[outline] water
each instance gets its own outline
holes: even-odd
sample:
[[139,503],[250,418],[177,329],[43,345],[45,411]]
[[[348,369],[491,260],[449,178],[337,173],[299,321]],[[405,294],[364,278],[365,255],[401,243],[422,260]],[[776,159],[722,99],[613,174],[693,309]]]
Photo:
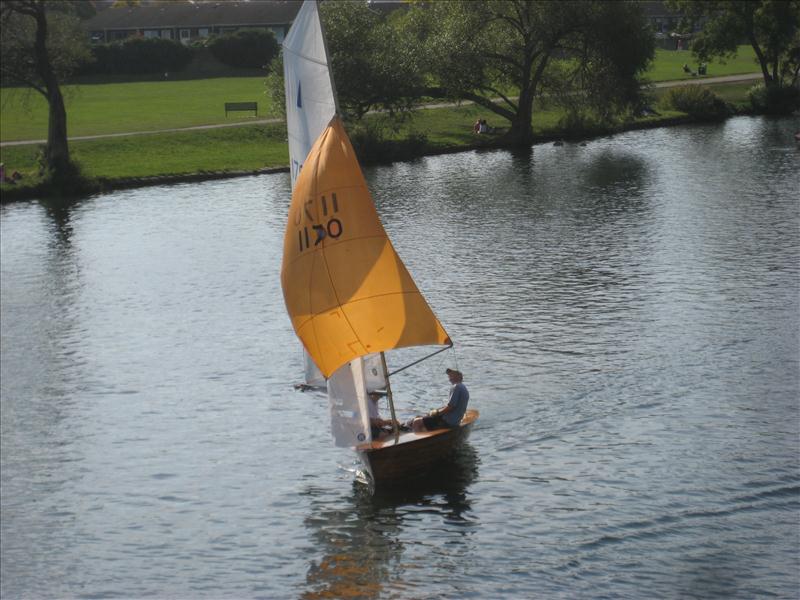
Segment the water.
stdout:
[[67,209],[29,202],[2,207],[2,598],[797,598],[800,574],[800,154],[791,139],[795,122],[738,117],[723,124],[634,132],[580,145],[540,146],[519,155],[497,150],[427,158],[366,171],[380,212],[396,247],[457,345],[453,352],[396,377],[395,385],[401,417],[438,405],[448,392],[444,367],[459,365],[481,418],[453,474],[423,488],[375,494],[354,480],[353,455],[331,445],[325,397],[292,390],[302,370],[300,353],[283,307],[279,274],[289,177],[280,175],[126,191],[95,197]]

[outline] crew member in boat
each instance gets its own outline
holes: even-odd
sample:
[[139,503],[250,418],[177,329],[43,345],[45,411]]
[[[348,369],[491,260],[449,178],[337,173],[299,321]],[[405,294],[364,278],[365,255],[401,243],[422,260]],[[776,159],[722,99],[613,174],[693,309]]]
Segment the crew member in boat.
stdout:
[[392,425],[392,421],[381,418],[379,413],[378,404],[382,394],[375,392],[371,392],[368,394],[369,400],[368,406],[371,432],[372,439],[377,439],[382,435],[391,431]]
[[460,371],[448,368],[446,372],[451,386],[447,405],[430,412],[428,416],[415,418],[412,423],[412,429],[416,432],[458,427],[467,409],[469,398],[469,393],[463,382],[463,375]]

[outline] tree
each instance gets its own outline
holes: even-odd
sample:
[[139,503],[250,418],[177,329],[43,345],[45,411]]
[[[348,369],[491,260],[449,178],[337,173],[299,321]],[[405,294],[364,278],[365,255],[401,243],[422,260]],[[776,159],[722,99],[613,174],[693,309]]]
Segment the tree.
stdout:
[[67,136],[67,117],[60,82],[82,62],[89,59],[88,42],[76,16],[72,13],[72,4],[68,2],[49,2],[45,0],[5,0],[0,6],[0,23],[2,27],[2,65],[1,69],[3,80],[23,84],[42,94],[49,104],[48,136],[44,154],[45,165],[54,181],[67,181],[75,171],[70,158]]
[[[392,116],[403,115],[412,108],[424,90],[424,73],[418,61],[421,53],[402,39],[404,32],[393,24],[393,19],[374,11],[365,2],[325,2],[320,5],[321,14],[339,105],[349,120],[360,121],[369,110],[382,110]],[[282,56],[269,63],[265,94],[270,98],[274,112],[284,114],[284,89]]]
[[423,76],[418,63],[418,53],[402,39],[403,32],[393,25],[392,19],[372,10],[366,2],[323,2],[321,6],[321,14],[340,105],[349,117],[359,120],[370,110],[379,109],[394,113],[409,110],[419,95]]
[[528,145],[533,139],[532,120],[535,99],[548,91],[558,91],[576,106],[580,103],[597,111],[600,116],[607,118],[640,101],[640,78],[654,55],[654,36],[637,2],[500,0],[460,1],[416,5],[404,18],[405,39],[422,49],[422,61],[434,84],[423,91],[426,95],[471,100],[509,121],[512,141]]
[[730,1],[708,0],[672,0],[671,6],[683,12],[686,26],[702,23],[702,29],[693,38],[692,49],[700,61],[707,61],[715,57],[735,56],[739,44],[748,43],[752,46],[762,73],[766,88],[796,86],[800,69],[800,0],[746,0]]

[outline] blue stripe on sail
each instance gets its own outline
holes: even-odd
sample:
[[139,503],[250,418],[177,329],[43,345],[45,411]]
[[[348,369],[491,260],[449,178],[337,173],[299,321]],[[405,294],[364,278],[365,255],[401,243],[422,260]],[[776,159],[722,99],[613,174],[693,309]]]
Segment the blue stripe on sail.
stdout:
[[297,108],[302,108],[302,102],[301,87],[301,83],[302,82],[298,81],[297,102]]

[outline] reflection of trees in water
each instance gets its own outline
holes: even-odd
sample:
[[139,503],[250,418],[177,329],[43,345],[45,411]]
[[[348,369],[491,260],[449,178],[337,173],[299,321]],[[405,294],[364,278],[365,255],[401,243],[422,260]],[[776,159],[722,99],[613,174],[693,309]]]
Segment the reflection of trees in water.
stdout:
[[64,199],[54,198],[39,201],[40,205],[44,208],[46,213],[52,221],[55,228],[55,243],[63,248],[67,248],[71,243],[71,238],[73,233],[72,216],[73,209],[77,207],[80,202],[73,199]]
[[445,522],[452,525],[467,521],[465,515],[471,508],[466,490],[477,475],[478,458],[473,448],[466,442],[451,467],[433,472],[427,477],[410,485],[375,490],[356,481],[349,496],[330,499],[327,490],[315,489],[308,493],[316,498],[311,501],[312,513],[304,520],[323,558],[312,560],[306,578],[306,590],[301,597],[308,600],[323,598],[378,598],[387,584],[398,583],[402,576],[403,543],[400,538],[405,528],[409,506],[439,513]]
[[596,201],[596,208],[604,208],[612,215],[642,208],[641,202],[643,193],[649,182],[649,170],[646,162],[635,155],[619,153],[607,150],[592,158],[582,170],[583,182],[588,189],[590,198]]

